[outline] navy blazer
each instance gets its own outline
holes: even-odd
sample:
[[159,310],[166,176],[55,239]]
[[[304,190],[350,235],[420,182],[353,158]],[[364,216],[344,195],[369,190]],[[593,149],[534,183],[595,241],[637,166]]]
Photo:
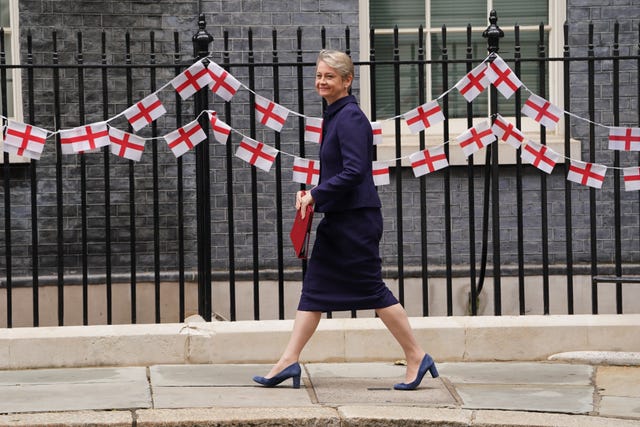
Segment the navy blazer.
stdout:
[[320,159],[320,175],[318,185],[310,191],[315,203],[315,210],[319,212],[335,212],[367,207],[381,207],[381,203],[373,181],[372,170],[373,148],[373,138],[371,124],[358,105],[354,96],[348,95],[329,105],[324,114],[323,133],[319,155]]

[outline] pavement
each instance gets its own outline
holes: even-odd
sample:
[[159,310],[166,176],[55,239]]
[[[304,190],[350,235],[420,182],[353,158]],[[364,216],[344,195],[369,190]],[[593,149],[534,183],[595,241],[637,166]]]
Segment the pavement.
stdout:
[[253,375],[265,375],[271,366],[254,364],[199,364],[17,370],[0,371],[0,426],[310,426],[489,426],[494,427],[517,426],[621,427],[640,426],[640,359],[623,360],[613,364],[603,364],[607,360],[597,360],[595,364],[572,356],[544,362],[438,362],[440,377],[434,380],[427,375],[416,391],[394,391],[391,385],[404,379],[404,367],[401,362],[349,363],[303,363],[303,386],[294,390],[291,379],[274,388],[259,387],[252,380]]

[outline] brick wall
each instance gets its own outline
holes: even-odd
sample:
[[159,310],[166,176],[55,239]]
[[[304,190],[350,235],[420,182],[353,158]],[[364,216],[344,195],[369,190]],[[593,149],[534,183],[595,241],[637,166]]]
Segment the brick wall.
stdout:
[[[137,1],[82,1],[20,0],[20,13],[23,48],[28,29],[34,37],[34,63],[51,64],[51,32],[57,31],[60,63],[73,64],[77,59],[77,30],[83,31],[84,62],[99,62],[100,39],[104,30],[108,63],[124,61],[124,32],[130,32],[132,62],[144,64],[150,60],[150,31],[154,31],[156,59],[160,64],[174,62],[174,31],[179,35],[179,58],[186,63],[192,58],[191,36],[196,32],[198,12],[205,13],[208,31],[213,35],[212,54],[215,61],[222,61],[225,30],[228,35],[231,62],[247,62],[251,29],[256,63],[272,61],[274,28],[277,32],[278,61],[296,62],[297,28],[302,28],[304,62],[313,62],[321,43],[320,27],[326,28],[326,46],[345,49],[345,26],[351,28],[351,52],[358,52],[358,2],[319,0]],[[572,56],[584,55],[587,43],[585,19],[596,23],[596,55],[610,53],[613,20],[620,19],[622,54],[633,50],[637,42],[637,13],[633,1],[607,0],[602,1],[568,0],[568,18]],[[161,265],[163,270],[177,269],[176,161],[161,141],[158,145],[159,174]],[[129,269],[129,164],[110,155],[111,209],[114,272],[127,273]],[[54,150],[48,150],[38,165],[38,196],[42,274],[54,274],[56,267],[55,179],[56,175]],[[92,273],[104,272],[104,156],[86,154],[89,257]],[[233,180],[235,215],[236,268],[253,268],[251,170],[243,161],[233,158]],[[152,157],[149,149],[135,167],[136,229],[140,272],[153,269]],[[212,232],[214,268],[224,270],[228,265],[227,182],[225,147],[212,143]],[[65,242],[65,268],[71,272],[79,271],[81,258],[79,156],[64,158]],[[276,191],[275,172],[256,171],[259,259],[262,268],[275,268],[277,260],[275,224]],[[28,274],[30,266],[29,178],[26,168],[16,167],[12,176],[12,213],[14,233],[14,271]],[[452,256],[455,266],[467,267],[469,250],[467,168],[451,167]],[[441,270],[445,260],[445,235],[444,186],[442,173],[429,178],[427,187],[428,259],[435,272]],[[422,262],[418,181],[406,167],[403,173],[403,195],[404,264],[418,267]],[[540,198],[540,172],[527,168],[523,173],[526,263],[536,265],[541,263]],[[516,263],[516,184],[514,167],[503,167],[500,173],[500,194],[502,263],[512,265]],[[557,168],[547,181],[549,206],[550,263],[565,262],[565,226],[563,211],[565,178],[563,168]],[[260,95],[275,99],[298,112],[295,69],[281,69],[278,81],[280,91],[274,94],[274,72],[269,67],[256,69],[254,87]],[[574,262],[590,262],[589,217],[589,191],[572,185],[574,239]],[[274,146],[277,135],[258,126],[254,132],[249,121],[248,93],[238,93],[228,118],[218,97],[210,103],[236,129]],[[187,269],[195,269],[195,212],[194,155],[184,155]],[[385,229],[382,251],[385,266],[392,268],[397,264],[396,232],[398,225],[394,184],[379,189],[384,204]],[[64,68],[61,72],[61,127],[72,127],[81,122],[76,83],[77,70]],[[35,125],[54,127],[50,71],[36,71]],[[637,124],[636,64],[623,63],[622,83],[621,120],[621,124]],[[612,124],[610,64],[602,64],[596,74],[598,97],[595,121]],[[99,71],[87,72],[85,122],[104,118]],[[571,70],[572,112],[587,117],[584,68],[582,64]],[[109,117],[129,106],[123,86],[124,73],[114,72],[109,77]],[[476,255],[480,255],[484,172],[479,168],[474,169],[476,231]],[[281,155],[285,230],[292,219],[290,207],[297,184],[291,183],[287,170],[293,160]],[[322,107],[312,88],[313,66],[305,68],[305,115],[319,115]],[[298,119],[289,118],[293,126],[279,134],[282,151],[298,154]],[[149,71],[142,69],[133,74],[134,101],[150,92]],[[157,124],[159,136],[176,128],[175,102],[169,98],[170,113]],[[599,234],[599,258],[604,262],[612,261],[613,236]],[[599,128],[597,161],[612,166],[612,156],[606,149],[606,132]],[[588,158],[588,125],[573,123],[572,136],[582,141],[583,159]],[[627,203],[625,237],[637,229],[637,204]],[[245,84],[250,84],[248,67],[236,68],[231,72]],[[595,197],[604,201],[612,199],[612,180]],[[173,70],[158,70],[157,85],[164,84],[173,74]],[[598,218],[598,224],[611,223],[611,211],[605,210]],[[625,243],[637,260],[637,237]],[[187,102],[181,106],[188,117],[193,103]],[[314,157],[315,147],[307,147],[307,156]],[[289,257],[285,255],[287,266],[298,264]]]

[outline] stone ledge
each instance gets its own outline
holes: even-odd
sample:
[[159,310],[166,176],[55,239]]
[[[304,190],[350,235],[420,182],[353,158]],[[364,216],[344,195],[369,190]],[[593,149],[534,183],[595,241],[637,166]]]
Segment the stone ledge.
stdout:
[[[173,324],[152,324],[0,329],[0,369],[18,369],[96,366],[147,366],[157,364],[218,363],[271,363],[278,358],[290,335],[293,320],[250,321]],[[640,314],[623,315],[579,315],[472,317],[434,317],[410,319],[416,335],[427,351],[440,361],[523,361],[546,360],[552,355],[565,352],[592,351],[640,352],[640,342],[637,338]],[[355,319],[323,319],[301,357],[302,362],[359,362],[393,360],[403,357],[400,348],[378,318],[359,318]]]

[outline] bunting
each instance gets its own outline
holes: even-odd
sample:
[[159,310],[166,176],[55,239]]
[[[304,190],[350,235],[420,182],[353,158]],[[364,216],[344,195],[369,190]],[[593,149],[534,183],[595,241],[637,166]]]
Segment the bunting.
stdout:
[[[268,172],[280,151],[243,135],[218,118],[215,111],[202,111],[194,121],[161,137],[145,138],[118,129],[110,123],[123,115],[136,133],[168,112],[157,94],[169,85],[185,100],[200,90],[208,86],[212,92],[229,102],[241,87],[255,94],[256,119],[262,124],[278,132],[285,127],[288,115],[292,113],[304,118],[304,141],[310,143],[322,143],[322,119],[298,114],[254,92],[209,58],[193,64],[160,89],[106,121],[88,124],[69,129],[51,131],[11,120],[1,115],[0,129],[5,152],[36,160],[40,158],[49,137],[59,135],[59,148],[62,154],[93,152],[108,145],[113,155],[139,162],[143,153],[146,140],[164,139],[176,157],[183,155],[208,137],[197,121],[201,114],[208,114],[214,140],[221,144],[227,144],[231,132],[239,133],[242,138],[235,155],[258,168]],[[508,98],[522,88],[530,93],[522,109],[522,113],[549,129],[555,128],[563,114],[570,114],[529,90],[500,56],[492,54],[457,82],[454,88],[470,103],[492,83],[504,97]],[[492,124],[488,121],[480,123],[462,133],[455,139],[465,155],[469,156],[490,144],[496,139],[520,150],[522,160],[547,173],[551,173],[563,156],[534,141],[526,141],[523,132],[500,115],[494,115]],[[439,97],[398,116],[386,120],[404,119],[412,133],[423,132],[446,119],[438,102],[453,87]],[[594,188],[602,188],[608,166],[583,162],[565,157],[569,164],[568,180]],[[409,155],[414,175],[421,176],[449,166],[443,146],[427,148]],[[609,129],[608,149],[622,151],[640,151],[640,128],[595,124]],[[293,181],[314,186],[320,173],[318,162],[283,153],[294,158]],[[389,184],[389,164],[401,159],[376,160],[372,164],[372,172],[375,185]],[[640,190],[640,168],[634,167],[623,168],[626,191]],[[374,120],[371,124],[374,145],[382,142],[382,123]],[[592,124],[590,120],[573,115]]]

